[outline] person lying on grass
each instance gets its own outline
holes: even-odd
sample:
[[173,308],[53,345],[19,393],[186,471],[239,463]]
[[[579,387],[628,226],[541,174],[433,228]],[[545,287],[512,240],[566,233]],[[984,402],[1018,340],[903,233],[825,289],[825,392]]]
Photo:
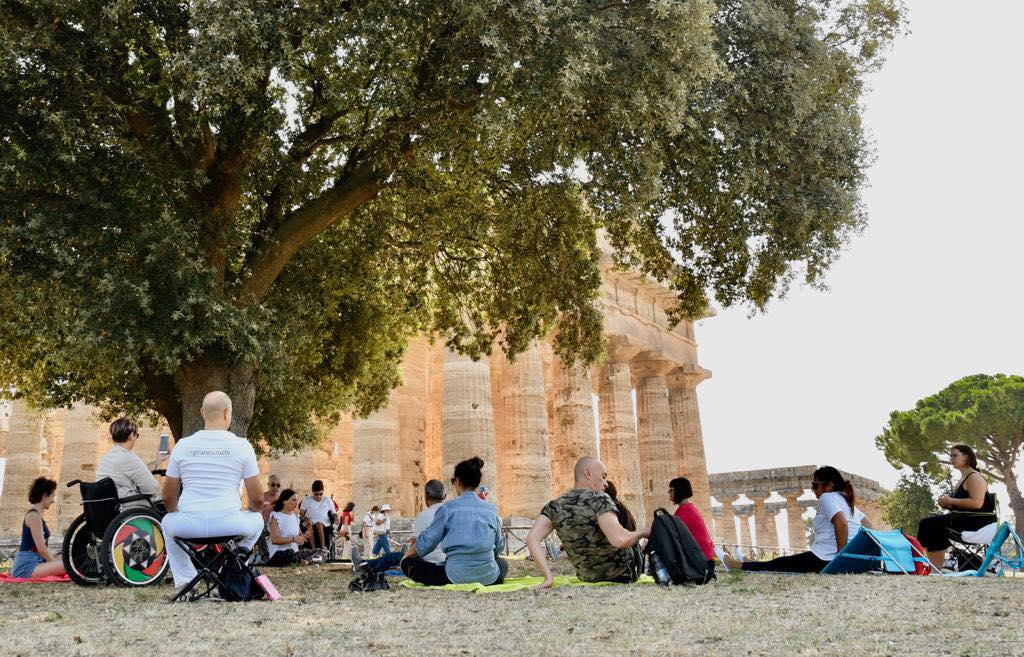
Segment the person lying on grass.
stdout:
[[616,505],[605,491],[607,471],[603,463],[594,457],[583,456],[574,467],[575,486],[558,498],[549,502],[540,512],[525,540],[531,557],[545,578],[538,588],[551,588],[554,578],[546,559],[543,544],[552,531],[557,531],[563,546],[581,581],[635,582],[639,578],[641,563],[637,541],[650,535],[650,527],[630,531],[621,525]]
[[819,573],[863,526],[871,529],[871,524],[860,509],[855,508],[855,493],[852,485],[835,467],[825,466],[816,470],[812,477],[811,488],[818,501],[817,509],[813,524],[815,539],[809,551],[781,557],[765,562],[742,561],[724,553],[721,558],[727,567],[751,571],[810,573]]

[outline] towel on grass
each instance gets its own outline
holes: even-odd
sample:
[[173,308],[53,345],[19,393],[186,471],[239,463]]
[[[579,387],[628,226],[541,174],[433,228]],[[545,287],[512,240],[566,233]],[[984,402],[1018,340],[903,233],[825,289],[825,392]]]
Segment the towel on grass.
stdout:
[[10,573],[0,573],[0,583],[54,583],[69,582],[71,578],[67,575],[51,576],[35,578],[19,578],[11,576]]
[[[430,587],[407,579],[401,584],[409,589],[432,590],[449,590],[478,593],[495,593],[516,591],[534,588],[543,582],[543,577],[537,576],[524,576],[526,577],[507,578],[503,584],[486,586],[478,583],[458,584],[452,584],[436,587]],[[616,584],[612,582],[584,582],[573,576],[555,576],[553,580],[552,589],[564,586],[608,586]],[[642,584],[654,583],[654,579],[647,575],[642,575],[637,583]]]

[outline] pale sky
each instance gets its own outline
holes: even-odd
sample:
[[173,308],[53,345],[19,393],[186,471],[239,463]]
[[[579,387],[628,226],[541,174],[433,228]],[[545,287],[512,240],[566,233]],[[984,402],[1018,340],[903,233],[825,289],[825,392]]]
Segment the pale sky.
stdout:
[[892,410],[911,408],[917,399],[935,393],[959,377],[976,373],[1024,374],[1021,250],[1024,245],[1024,219],[1018,194],[1024,179],[1024,133],[1021,100],[1024,89],[1019,31],[1024,22],[1024,3],[1007,0],[963,2],[925,0],[908,2],[911,34],[896,42],[883,69],[871,77],[865,118],[877,155],[864,196],[870,222],[828,275],[829,293],[795,287],[787,299],[773,303],[766,314],[748,319],[746,309],[731,309],[697,324],[700,362],[714,373],[699,389],[708,467],[713,472],[806,464],[829,464],[893,485],[898,475],[873,445]]

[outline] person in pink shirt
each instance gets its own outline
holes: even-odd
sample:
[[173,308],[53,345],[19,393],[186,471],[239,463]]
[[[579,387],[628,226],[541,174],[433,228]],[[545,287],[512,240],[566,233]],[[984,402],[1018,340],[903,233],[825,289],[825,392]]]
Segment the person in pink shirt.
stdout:
[[709,562],[708,567],[713,569],[713,563],[715,559],[714,544],[704,520],[691,500],[693,495],[691,482],[686,477],[679,477],[672,480],[669,485],[669,495],[672,502],[678,504],[674,515],[679,518],[688,529],[700,547],[703,553]]

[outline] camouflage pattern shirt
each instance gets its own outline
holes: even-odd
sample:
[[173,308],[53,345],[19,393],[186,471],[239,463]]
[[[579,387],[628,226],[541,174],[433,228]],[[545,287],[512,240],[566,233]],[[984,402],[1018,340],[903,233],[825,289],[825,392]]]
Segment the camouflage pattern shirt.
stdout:
[[585,489],[573,489],[544,506],[541,513],[552,521],[562,545],[575,569],[580,580],[589,582],[618,580],[629,576],[635,564],[634,550],[629,549],[616,549],[611,545],[598,525],[597,517],[605,513],[617,514],[617,507],[606,493]]

